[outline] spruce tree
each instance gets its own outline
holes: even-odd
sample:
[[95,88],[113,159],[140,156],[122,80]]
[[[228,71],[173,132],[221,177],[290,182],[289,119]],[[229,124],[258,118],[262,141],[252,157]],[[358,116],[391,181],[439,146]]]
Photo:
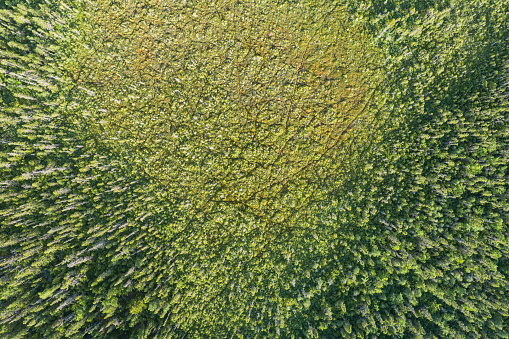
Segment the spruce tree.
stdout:
[[508,8],[504,1],[380,1],[376,0],[218,1],[9,1],[0,4],[0,335],[7,338],[217,338],[229,337],[338,338],[505,338],[509,337],[508,274],[507,136],[509,79]]

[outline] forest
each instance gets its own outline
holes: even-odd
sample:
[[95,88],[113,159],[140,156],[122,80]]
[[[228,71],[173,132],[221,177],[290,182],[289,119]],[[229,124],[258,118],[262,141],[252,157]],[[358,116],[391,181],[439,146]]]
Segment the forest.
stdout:
[[509,2],[502,0],[0,0],[0,338],[64,338],[509,338]]

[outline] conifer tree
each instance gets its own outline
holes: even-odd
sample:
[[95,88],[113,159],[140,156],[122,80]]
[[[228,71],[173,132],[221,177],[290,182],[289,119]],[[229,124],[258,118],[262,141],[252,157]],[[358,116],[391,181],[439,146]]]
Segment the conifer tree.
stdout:
[[506,304],[508,272],[507,137],[509,78],[509,7],[501,0],[431,2],[362,0],[332,1],[126,1],[6,1],[0,4],[0,336],[8,338],[180,338],[267,337],[300,338],[508,338],[509,318]]

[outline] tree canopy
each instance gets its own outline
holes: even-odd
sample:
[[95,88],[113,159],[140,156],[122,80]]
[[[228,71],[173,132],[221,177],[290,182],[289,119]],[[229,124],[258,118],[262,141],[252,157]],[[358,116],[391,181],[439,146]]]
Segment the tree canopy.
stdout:
[[509,70],[507,5],[502,1],[310,1],[91,1],[5,1],[0,7],[0,334],[8,338],[200,338],[204,337],[373,338],[507,338],[509,334],[508,294],[507,159]]

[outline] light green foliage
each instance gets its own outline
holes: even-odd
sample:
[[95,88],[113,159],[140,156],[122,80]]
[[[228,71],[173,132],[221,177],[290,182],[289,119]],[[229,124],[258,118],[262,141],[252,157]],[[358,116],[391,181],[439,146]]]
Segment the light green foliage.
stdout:
[[118,153],[122,149],[136,166],[135,170],[148,176],[169,192],[170,197],[188,217],[198,221],[210,232],[205,239],[200,231],[195,237],[214,243],[224,231],[232,236],[239,228],[227,225],[232,221],[231,208],[241,211],[244,218],[254,218],[264,225],[260,235],[269,240],[274,232],[284,232],[312,213],[312,205],[324,200],[331,182],[340,183],[339,176],[345,166],[346,152],[356,133],[355,122],[366,113],[367,99],[371,99],[381,70],[378,56],[362,32],[347,28],[347,18],[337,5],[325,6],[319,14],[308,4],[277,3],[252,1],[243,3],[194,1],[189,3],[132,1],[117,7],[116,3],[102,1],[84,9],[83,16],[89,18],[80,22],[80,44],[75,42],[66,66],[74,80],[95,94],[75,103],[69,121],[87,127],[86,132]]
[[299,338],[508,338],[509,329],[507,306],[508,252],[507,159],[509,71],[507,3],[498,0],[468,1],[326,1],[149,1],[104,1],[9,1],[0,6],[0,336],[8,338],[264,338],[268,337]]

